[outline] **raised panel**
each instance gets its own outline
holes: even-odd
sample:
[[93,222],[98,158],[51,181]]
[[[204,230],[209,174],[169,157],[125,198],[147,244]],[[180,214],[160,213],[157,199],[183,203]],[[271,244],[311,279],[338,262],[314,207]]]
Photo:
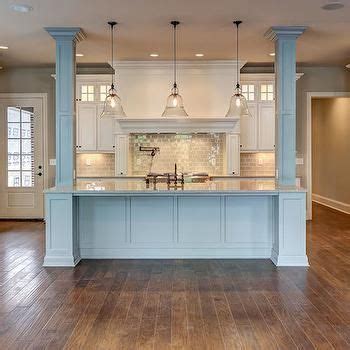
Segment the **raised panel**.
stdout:
[[8,207],[17,208],[33,208],[35,203],[35,194],[33,193],[13,192],[9,192],[8,195],[8,201],[7,205]]
[[221,206],[220,197],[201,197],[200,201],[197,197],[182,197],[178,199],[178,235],[179,243],[219,243],[221,240]]
[[240,174],[240,136],[237,134],[227,134],[226,137],[226,145],[227,167],[227,174],[230,175],[239,176]]
[[129,143],[129,139],[128,135],[117,135],[116,138],[116,149],[115,154],[116,174],[119,175],[127,175],[128,171],[128,165]]
[[80,244],[81,248],[87,248],[91,247],[96,248],[116,248],[121,244],[127,242],[127,228],[126,197],[94,197],[83,197],[79,198],[79,228]]
[[77,151],[94,151],[97,149],[96,136],[96,126],[97,106],[94,104],[78,103],[77,106]]
[[265,150],[269,151],[275,149],[275,111],[274,102],[269,104],[263,104],[259,106],[259,111],[258,144],[259,150]]
[[272,241],[273,217],[271,197],[241,197],[226,197],[225,228],[225,241],[229,243],[247,243],[254,244],[264,243],[268,244]]
[[246,116],[241,116],[240,121],[240,142],[242,151],[247,151],[251,150],[252,151],[257,149],[257,104],[248,104],[250,115]]
[[174,215],[173,198],[169,197],[156,198],[154,197],[135,197],[131,199],[130,223],[131,231],[131,242],[136,244],[139,243],[172,243],[174,240]]

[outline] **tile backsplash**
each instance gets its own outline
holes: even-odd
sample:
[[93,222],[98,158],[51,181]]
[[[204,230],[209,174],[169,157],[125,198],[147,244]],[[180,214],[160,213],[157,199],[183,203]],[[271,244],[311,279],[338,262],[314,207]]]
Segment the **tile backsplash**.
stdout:
[[[205,172],[214,175],[219,175],[223,173],[224,162],[223,159],[225,134],[217,133],[205,133],[201,134],[134,134],[130,135],[130,150],[129,154],[130,170],[133,175],[143,175],[150,172],[164,173],[173,171],[175,162],[177,164],[179,172]],[[149,152],[143,152],[139,150],[140,146],[153,147],[159,147],[160,152],[155,155],[152,163],[152,158]]]
[[260,153],[241,153],[240,161],[240,165],[241,169],[240,174],[242,176],[275,176],[275,154],[271,152],[272,153],[264,153],[258,152]]
[[115,155],[111,153],[103,153],[93,154],[87,153],[83,154],[79,152],[76,156],[76,177],[86,177],[111,176],[115,176]]
[[[160,148],[160,153],[155,156],[152,167],[152,172],[162,172],[173,171],[174,163],[178,163],[178,170],[186,172],[206,172],[212,175],[224,175],[224,148],[225,134],[193,134],[189,135],[163,134],[148,134],[146,135],[131,135],[130,140],[130,149],[129,156],[130,170],[130,175],[144,175],[150,171],[151,163],[151,159],[150,152],[139,152],[139,146],[156,146]],[[111,153],[103,153],[97,154],[85,153],[78,153],[76,156],[76,169],[77,177],[88,177],[111,176],[115,176],[115,155]],[[275,157],[274,153],[241,153],[241,158],[240,162],[241,170],[241,176],[274,176],[275,172]]]

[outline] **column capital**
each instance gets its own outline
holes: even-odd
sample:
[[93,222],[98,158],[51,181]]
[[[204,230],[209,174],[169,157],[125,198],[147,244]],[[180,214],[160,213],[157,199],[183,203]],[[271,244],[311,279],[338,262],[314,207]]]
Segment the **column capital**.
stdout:
[[307,28],[306,26],[273,26],[266,32],[264,36],[268,39],[272,41],[275,41],[282,37],[287,38],[293,39],[297,39]]
[[63,40],[61,41],[69,40],[73,41],[78,42],[82,41],[86,36],[82,29],[79,27],[47,27],[43,28],[57,41],[58,40]]

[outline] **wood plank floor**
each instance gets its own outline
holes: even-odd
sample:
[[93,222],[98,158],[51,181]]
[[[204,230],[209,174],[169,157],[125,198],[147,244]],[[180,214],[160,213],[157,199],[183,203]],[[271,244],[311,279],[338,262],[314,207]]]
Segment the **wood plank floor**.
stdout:
[[269,260],[97,260],[83,261],[75,268],[43,268],[44,224],[39,222],[0,221],[0,349],[224,349],[350,349],[350,217],[315,204],[314,221],[308,225],[308,252],[311,264],[311,268],[275,268]]

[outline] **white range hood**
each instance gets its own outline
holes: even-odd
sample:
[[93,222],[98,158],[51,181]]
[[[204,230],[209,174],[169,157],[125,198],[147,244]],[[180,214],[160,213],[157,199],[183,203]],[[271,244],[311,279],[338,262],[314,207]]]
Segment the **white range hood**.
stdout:
[[126,118],[116,119],[115,134],[149,133],[232,133],[239,134],[240,130],[240,120],[238,117],[237,119],[221,117],[178,117],[166,118],[162,117],[154,118]]

